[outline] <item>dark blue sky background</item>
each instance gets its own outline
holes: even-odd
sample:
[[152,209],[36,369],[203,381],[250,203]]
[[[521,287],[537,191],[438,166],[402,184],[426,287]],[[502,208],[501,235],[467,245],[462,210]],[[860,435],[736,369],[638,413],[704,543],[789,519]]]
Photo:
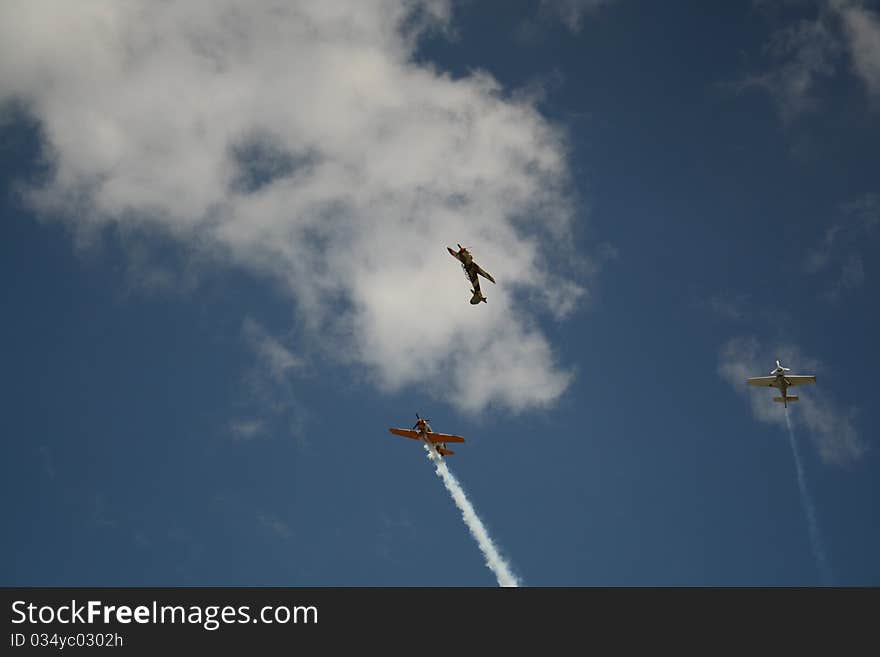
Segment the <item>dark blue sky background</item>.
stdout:
[[[379,393],[353,367],[322,358],[309,374],[277,384],[291,406],[271,411],[250,392],[256,364],[241,327],[247,317],[293,344],[301,339],[288,299],[274,283],[245,269],[210,267],[175,291],[132,285],[132,255],[112,229],[97,246],[80,247],[64,224],[41,221],[14,193],[18,182],[40,175],[37,128],[21,113],[0,130],[0,260],[3,362],[2,583],[8,585],[494,585],[494,579],[421,449],[387,434],[388,426],[410,427],[418,410],[436,429],[467,437],[448,462],[506,557],[526,585],[811,585],[823,583],[813,554],[787,439],[781,427],[755,419],[748,400],[718,374],[719,353],[731,338],[755,336],[764,347],[756,376],[767,374],[777,356],[771,345],[789,342],[821,362],[814,398],[829,398],[851,418],[865,452],[845,464],[824,461],[804,423],[797,426],[806,475],[835,585],[880,584],[876,422],[878,227],[869,221],[835,244],[829,267],[811,272],[805,263],[833,225],[847,221],[847,205],[879,194],[880,134],[877,105],[843,60],[814,88],[818,108],[786,118],[766,89],[736,85],[779,64],[764,48],[777,30],[817,14],[811,7],[762,12],[748,3],[644,3],[620,1],[586,15],[577,31],[531,2],[456,4],[456,38],[436,36],[423,42],[418,57],[457,77],[477,68],[489,71],[508,91],[540,83],[546,95],[539,110],[566,131],[573,179],[584,207],[575,229],[575,248],[586,253],[607,242],[618,254],[603,267],[592,301],[565,321],[540,320],[558,356],[578,376],[552,408],[515,414],[493,407],[473,417],[419,392]],[[186,281],[187,246],[136,234],[151,245],[145,268],[163,267]],[[235,440],[228,428],[231,418],[263,414],[273,431],[252,440]],[[862,264],[862,278],[828,298],[843,261],[857,254]]]

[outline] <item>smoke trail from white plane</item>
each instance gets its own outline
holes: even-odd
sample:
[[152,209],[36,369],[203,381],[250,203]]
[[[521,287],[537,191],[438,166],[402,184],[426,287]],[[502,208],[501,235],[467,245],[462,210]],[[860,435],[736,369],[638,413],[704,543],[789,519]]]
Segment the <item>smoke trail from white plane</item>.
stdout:
[[787,408],[785,408],[785,419],[788,431],[789,440],[794,458],[802,503],[807,520],[813,553],[819,568],[824,584],[830,585],[832,581],[831,571],[826,556],[817,521],[813,504],[807,488],[806,478],[800,454]]
[[449,470],[444,461],[435,450],[433,446],[424,443],[429,458],[435,465],[437,474],[441,479],[462,514],[464,521],[475,540],[486,561],[486,564],[496,577],[500,587],[519,587],[520,583],[516,576],[512,573],[509,566],[501,556],[483,524],[458,481]]

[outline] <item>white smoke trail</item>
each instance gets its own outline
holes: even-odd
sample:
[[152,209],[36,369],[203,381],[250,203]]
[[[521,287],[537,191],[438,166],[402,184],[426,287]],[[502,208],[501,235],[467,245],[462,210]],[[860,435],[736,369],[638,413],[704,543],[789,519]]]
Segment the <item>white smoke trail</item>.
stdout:
[[800,454],[787,408],[785,408],[785,419],[788,431],[789,440],[794,458],[802,503],[807,520],[813,553],[818,565],[822,579],[825,585],[831,585],[832,577],[821,538],[813,504],[807,488],[806,478]]
[[512,574],[509,566],[501,556],[483,524],[458,481],[449,470],[444,461],[435,450],[433,446],[425,444],[429,459],[435,464],[437,474],[441,479],[462,514],[464,521],[486,560],[486,564],[496,577],[499,585],[503,587],[519,587],[520,583],[516,576]]

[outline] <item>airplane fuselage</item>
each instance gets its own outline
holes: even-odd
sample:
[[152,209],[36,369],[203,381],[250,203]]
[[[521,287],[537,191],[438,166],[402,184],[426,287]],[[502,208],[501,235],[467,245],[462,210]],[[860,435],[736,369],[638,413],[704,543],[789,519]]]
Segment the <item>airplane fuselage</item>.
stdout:
[[797,397],[791,399],[787,394],[787,388],[789,387],[790,383],[783,373],[776,373],[776,380],[774,384],[781,392],[781,400],[786,408],[789,400],[797,401]]
[[419,436],[431,453],[437,456],[442,457],[447,449],[446,444],[442,442],[434,443],[428,438],[427,433],[423,431],[419,431]]
[[446,447],[446,443],[442,442],[434,443],[429,439],[428,434],[431,430],[430,425],[426,424],[416,427],[419,436],[432,453],[442,456],[447,449]]

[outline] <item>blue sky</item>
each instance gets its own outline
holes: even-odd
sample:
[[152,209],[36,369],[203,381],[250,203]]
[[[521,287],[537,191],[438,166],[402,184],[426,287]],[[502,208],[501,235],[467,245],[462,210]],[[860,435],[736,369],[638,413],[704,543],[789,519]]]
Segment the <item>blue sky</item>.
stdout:
[[[877,253],[880,242],[880,7],[871,2],[642,3],[627,1],[419,2],[291,3],[278,12],[230,1],[170,4],[161,11],[99,2],[88,8],[9,3],[0,10],[0,210],[4,367],[2,583],[9,585],[494,586],[497,582],[420,447],[387,433],[427,415],[435,429],[466,437],[448,462],[507,561],[525,585],[878,585],[880,578],[874,372],[878,371]],[[744,377],[766,375],[776,359],[819,380],[790,410],[810,501],[800,491],[782,412],[768,390],[746,389]],[[470,307],[467,281],[444,247],[466,244],[498,283],[483,286],[489,303]],[[811,503],[828,573],[818,561],[804,506]]]

